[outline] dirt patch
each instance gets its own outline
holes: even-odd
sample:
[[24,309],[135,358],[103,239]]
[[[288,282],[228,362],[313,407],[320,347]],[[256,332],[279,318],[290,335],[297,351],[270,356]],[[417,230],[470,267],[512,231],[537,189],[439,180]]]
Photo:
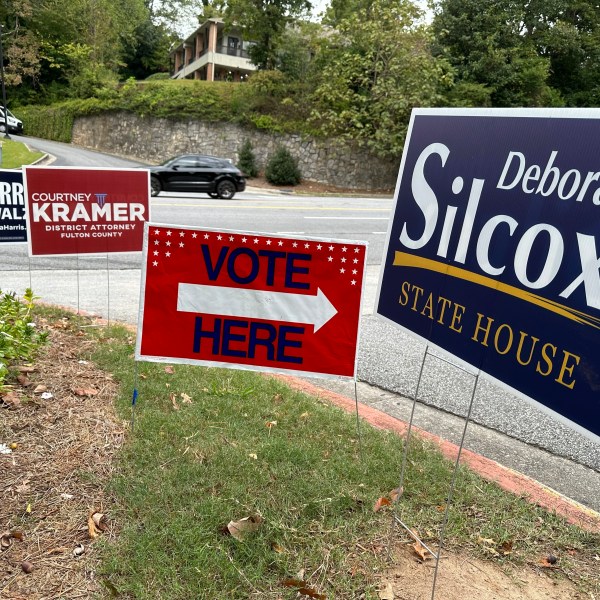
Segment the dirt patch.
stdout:
[[247,186],[252,187],[259,188],[275,192],[288,192],[296,194],[311,195],[328,195],[361,196],[392,197],[394,189],[376,191],[365,189],[345,188],[306,180],[295,186],[275,186],[271,184],[262,176],[247,179]]
[[[471,557],[444,553],[438,571],[435,598],[441,600],[579,600],[592,597],[579,592],[571,582],[563,578],[553,577],[553,573],[547,569],[526,567],[519,568],[509,565],[501,567],[491,562],[481,560]],[[395,558],[396,566],[382,577],[380,597],[383,600],[430,600],[435,566],[434,560],[422,562],[414,554],[409,545],[398,549]]]
[[[107,513],[98,539],[114,537],[110,514],[110,502],[103,489],[111,473],[111,462],[124,437],[124,428],[115,417],[112,402],[117,388],[111,377],[82,359],[91,342],[73,332],[67,333],[60,325],[50,330],[50,341],[36,361],[34,373],[23,373],[25,385],[15,386],[14,393],[19,400],[0,404],[0,442],[13,447],[10,453],[0,454],[0,534],[4,534],[0,557],[0,597],[15,600],[88,598],[100,593],[100,583],[95,579],[96,553],[88,528],[89,512]],[[45,393],[33,391],[40,384],[47,388]],[[69,328],[66,319],[62,327]]]

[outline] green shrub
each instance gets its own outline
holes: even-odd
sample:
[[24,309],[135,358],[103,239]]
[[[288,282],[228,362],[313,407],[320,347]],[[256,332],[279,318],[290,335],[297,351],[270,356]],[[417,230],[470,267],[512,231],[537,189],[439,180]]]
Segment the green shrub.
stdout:
[[24,296],[24,302],[19,301],[14,292],[0,292],[0,390],[2,390],[10,366],[17,361],[27,361],[31,359],[38,347],[46,341],[47,333],[39,333],[32,321],[32,313],[34,296],[31,290],[27,289]]
[[256,158],[250,140],[245,140],[238,152],[239,156],[237,167],[249,177],[256,177],[258,174],[258,169],[256,163]]
[[301,182],[301,174],[296,160],[286,148],[280,146],[269,158],[266,166],[265,175],[268,182],[274,185],[295,185]]

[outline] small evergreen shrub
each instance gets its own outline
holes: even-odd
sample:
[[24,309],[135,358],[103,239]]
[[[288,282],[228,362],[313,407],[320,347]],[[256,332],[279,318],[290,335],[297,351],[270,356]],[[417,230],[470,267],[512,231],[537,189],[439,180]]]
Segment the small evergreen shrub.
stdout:
[[296,160],[286,148],[280,146],[269,158],[266,166],[265,175],[268,182],[274,185],[297,185],[301,180],[301,174]]
[[245,174],[249,177],[256,177],[258,174],[258,169],[256,163],[256,159],[251,142],[247,138],[244,142],[238,152],[239,157],[237,167]]

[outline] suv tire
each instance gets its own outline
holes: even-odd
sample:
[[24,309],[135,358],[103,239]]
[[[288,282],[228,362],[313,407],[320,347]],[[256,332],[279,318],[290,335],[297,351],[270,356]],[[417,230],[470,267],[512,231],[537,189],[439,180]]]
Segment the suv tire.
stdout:
[[161,192],[162,188],[160,181],[157,177],[153,176],[151,176],[151,195],[153,196],[157,196]]
[[218,183],[216,190],[218,197],[224,199],[228,200],[233,198],[237,190],[234,182],[228,179],[224,179]]

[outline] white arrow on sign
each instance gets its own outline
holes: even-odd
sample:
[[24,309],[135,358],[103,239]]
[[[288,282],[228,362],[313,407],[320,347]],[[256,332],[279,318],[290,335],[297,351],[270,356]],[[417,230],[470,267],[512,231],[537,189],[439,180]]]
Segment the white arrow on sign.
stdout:
[[319,287],[316,295],[312,295],[264,291],[238,288],[179,283],[177,307],[177,311],[250,318],[277,321],[313,324],[315,333],[338,312]]

